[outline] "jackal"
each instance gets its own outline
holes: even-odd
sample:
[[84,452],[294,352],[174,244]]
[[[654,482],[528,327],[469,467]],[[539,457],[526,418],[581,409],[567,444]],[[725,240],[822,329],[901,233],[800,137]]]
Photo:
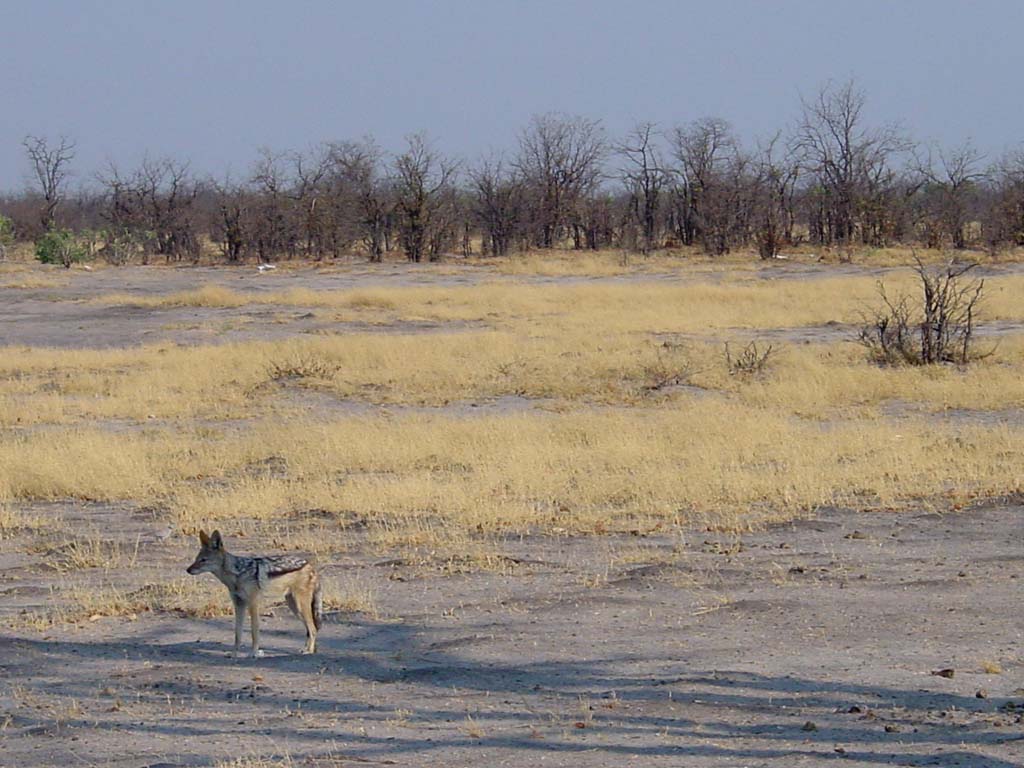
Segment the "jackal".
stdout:
[[190,574],[213,573],[228,589],[235,609],[235,633],[234,656],[240,656],[241,635],[246,610],[250,616],[252,643],[251,655],[254,659],[264,655],[260,649],[259,618],[261,603],[265,600],[278,600],[283,596],[294,614],[304,622],[306,630],[306,641],[303,654],[315,653],[318,631],[321,625],[323,605],[319,576],[311,563],[302,557],[294,556],[243,557],[230,554],[224,547],[220,531],[215,531],[209,535],[204,531],[199,532],[201,548],[195,560],[186,570]]

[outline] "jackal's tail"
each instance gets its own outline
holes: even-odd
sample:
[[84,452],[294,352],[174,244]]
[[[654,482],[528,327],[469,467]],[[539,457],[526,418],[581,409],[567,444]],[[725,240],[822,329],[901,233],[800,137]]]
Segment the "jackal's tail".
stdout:
[[321,628],[323,613],[323,603],[322,584],[318,578],[312,597],[312,612],[314,624],[317,630]]

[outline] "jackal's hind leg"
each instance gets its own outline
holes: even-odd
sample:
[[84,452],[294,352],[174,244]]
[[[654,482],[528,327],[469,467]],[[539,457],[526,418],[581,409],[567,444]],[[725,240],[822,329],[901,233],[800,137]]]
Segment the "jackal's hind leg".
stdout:
[[285,599],[288,606],[294,615],[298,618],[303,619],[299,609],[294,595],[292,592],[288,592]]
[[289,593],[288,598],[289,605],[304,624],[306,629],[306,642],[302,652],[304,654],[310,654],[315,653],[317,638],[317,630],[314,618],[312,599],[297,599],[293,593]]
[[249,609],[251,628],[252,643],[251,658],[259,658],[264,655],[260,647],[259,606],[259,601],[253,598],[249,604]]

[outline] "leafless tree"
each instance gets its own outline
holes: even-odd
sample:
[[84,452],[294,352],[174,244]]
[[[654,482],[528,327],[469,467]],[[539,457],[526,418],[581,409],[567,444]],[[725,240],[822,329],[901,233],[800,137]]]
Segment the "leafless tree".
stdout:
[[185,258],[198,259],[200,250],[195,212],[195,202],[200,190],[200,184],[191,174],[188,163],[167,158],[161,159],[145,158],[133,172],[124,175],[113,163],[99,179],[105,190],[104,217],[110,226],[111,237],[127,238],[147,251],[150,244],[156,253],[162,255],[169,261]]
[[290,200],[299,248],[305,256],[320,260],[330,251],[337,255],[339,250],[333,247],[333,236],[337,231],[332,201],[333,186],[330,182],[331,166],[331,153],[328,145],[318,145],[306,152],[290,152],[288,158],[291,166],[289,177],[290,182],[287,193]]
[[664,190],[669,182],[670,174],[663,161],[656,140],[656,126],[650,122],[642,122],[637,124],[614,149],[623,162],[619,172],[629,198],[629,208],[631,219],[638,228],[637,247],[641,253],[646,254],[658,247],[662,225],[661,209],[663,201]]
[[253,234],[258,258],[262,263],[283,256],[292,257],[297,254],[299,237],[296,221],[294,201],[291,192],[292,180],[289,175],[289,156],[285,153],[262,148],[251,172],[251,183],[257,196],[256,227]]
[[725,168],[734,159],[739,148],[729,123],[719,118],[704,118],[683,126],[675,127],[670,136],[673,157],[676,161],[675,175],[676,183],[674,194],[676,231],[682,243],[688,246],[700,241],[709,246],[708,230],[713,227],[710,221],[712,201],[724,197],[724,192],[720,188],[725,178]]
[[536,115],[520,134],[513,154],[488,156],[470,169],[460,187],[454,162],[440,155],[422,135],[410,137],[408,146],[393,160],[371,139],[320,144],[299,152],[261,150],[249,173],[238,182],[198,181],[184,162],[147,159],[126,174],[113,167],[100,176],[101,186],[69,188],[69,168],[74,158],[74,142],[26,137],[23,144],[33,168],[32,182],[19,194],[0,195],[0,212],[11,220],[17,239],[33,238],[43,225],[70,229],[114,263],[160,252],[170,260],[199,256],[200,233],[208,234],[227,260],[337,257],[361,247],[376,262],[397,242],[411,261],[437,258],[444,253],[471,254],[479,237],[483,253],[504,254],[518,247],[624,248],[647,253],[666,243],[697,244],[713,255],[752,246],[766,259],[804,238],[841,249],[850,258],[853,245],[899,243],[962,248],[981,242],[991,249],[1024,245],[1024,153],[1010,154],[986,170],[983,156],[968,142],[946,151],[914,147],[896,126],[873,127],[867,119],[864,92],[850,82],[826,85],[802,103],[802,115],[788,136],[745,147],[725,120],[705,117],[662,134],[652,122],[641,122],[609,148],[599,121],[557,114]]
[[625,215],[624,209],[612,195],[602,191],[598,191],[584,197],[577,206],[577,213],[583,240],[576,247],[584,246],[593,250],[611,247],[615,244],[617,232]]
[[444,186],[437,196],[432,214],[427,245],[427,254],[430,261],[438,261],[447,253],[458,251],[466,258],[471,254],[471,244],[463,222],[467,221],[467,199],[455,183],[449,183]]
[[863,111],[866,101],[865,93],[850,81],[838,86],[826,83],[811,100],[802,100],[803,113],[796,132],[796,147],[806,168],[816,176],[819,191],[817,216],[812,227],[812,235],[822,243],[852,244],[862,221],[862,212],[872,209],[877,199],[895,178],[890,165],[895,154],[910,150],[911,144],[896,126],[866,127]]
[[399,238],[408,260],[419,263],[426,254],[432,261],[438,259],[445,247],[445,236],[451,224],[445,208],[451,204],[451,187],[457,172],[457,164],[441,155],[431,144],[423,133],[408,136],[406,151],[395,159],[396,188],[399,217]]
[[736,246],[746,244],[750,239],[758,193],[755,158],[742,148],[726,121],[716,118],[705,118],[675,129],[672,135],[672,152],[676,162],[673,196],[673,223],[679,239],[685,244],[700,243],[707,252],[715,255],[727,253]]
[[551,248],[562,238],[564,229],[579,202],[598,185],[601,177],[601,167],[606,148],[603,129],[599,121],[550,113],[534,117],[529,127],[520,135],[519,152],[515,165],[522,177],[528,191],[535,242],[540,247]]
[[358,142],[339,142],[332,145],[333,161],[350,194],[350,204],[355,216],[358,232],[372,262],[380,262],[387,247],[388,233],[394,207],[392,188],[384,170],[384,153],[371,137]]
[[473,215],[484,233],[484,252],[497,256],[506,255],[520,231],[521,220],[524,213],[524,189],[522,179],[508,164],[502,155],[492,155],[483,158],[468,171],[471,188]]
[[75,158],[76,142],[62,135],[53,146],[45,137],[28,135],[22,142],[30,162],[33,177],[43,201],[40,219],[43,229],[48,230],[54,227],[57,208],[63,199],[70,172],[70,163]]
[[142,193],[148,209],[150,227],[155,234],[158,252],[169,260],[185,257],[198,258],[200,249],[194,219],[194,203],[199,191],[199,184],[192,174],[188,163],[171,159],[165,159],[152,162],[144,162],[140,168],[139,175]]
[[1024,246],[1024,149],[1004,155],[989,171],[987,177],[990,181],[987,204],[982,215],[982,223],[985,240],[989,248],[993,251],[1004,245]]
[[950,150],[928,150],[927,154],[915,153],[914,168],[925,180],[926,204],[931,244],[939,247],[946,240],[951,241],[954,248],[963,249],[967,244],[967,227],[970,217],[971,200],[977,190],[977,184],[986,176],[981,164],[983,156],[968,140]]
[[211,186],[216,195],[217,213],[211,227],[211,239],[218,244],[225,259],[229,262],[236,263],[242,261],[247,253],[253,246],[251,214],[252,193],[248,186],[231,179],[229,174],[222,182],[211,182]]
[[755,210],[752,224],[759,254],[764,260],[776,257],[783,246],[793,244],[796,218],[795,205],[796,186],[799,178],[800,168],[794,157],[784,150],[781,134],[777,134],[759,147],[754,162],[752,180]]

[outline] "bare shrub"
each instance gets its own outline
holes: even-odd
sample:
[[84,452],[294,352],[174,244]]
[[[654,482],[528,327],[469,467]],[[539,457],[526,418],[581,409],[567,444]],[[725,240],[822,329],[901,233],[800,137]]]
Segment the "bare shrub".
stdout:
[[693,375],[698,372],[686,348],[681,344],[666,340],[655,348],[655,360],[644,366],[642,373],[644,381],[643,392],[657,392],[668,387],[688,385]]
[[765,370],[770,359],[775,351],[774,346],[770,344],[761,349],[756,341],[751,341],[735,357],[731,352],[727,341],[725,345],[725,360],[730,375],[737,376],[751,376],[761,373]]
[[903,364],[922,365],[942,363],[964,364],[989,354],[976,352],[973,347],[976,314],[983,296],[984,280],[964,277],[977,264],[951,261],[941,268],[929,268],[918,259],[916,270],[922,290],[919,305],[903,293],[891,298],[881,282],[879,289],[884,306],[869,319],[858,334],[858,342],[867,349],[872,360],[880,364],[895,365]]
[[282,360],[272,362],[268,369],[269,376],[276,381],[295,379],[312,379],[329,380],[338,372],[338,366],[334,363],[314,354],[297,354]]

